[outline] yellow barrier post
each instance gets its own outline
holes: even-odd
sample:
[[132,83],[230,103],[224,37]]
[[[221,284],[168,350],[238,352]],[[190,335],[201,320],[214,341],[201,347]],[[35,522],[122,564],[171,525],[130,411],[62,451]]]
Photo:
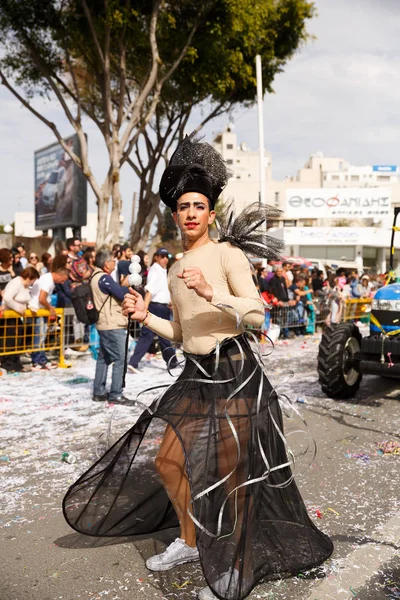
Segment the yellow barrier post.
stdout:
[[[0,333],[0,356],[5,356],[43,351],[59,351],[59,360],[58,367],[65,368],[72,366],[64,361],[64,310],[60,308],[55,309],[56,319],[52,321],[49,311],[40,308],[36,313],[30,310],[26,310],[23,316],[16,312],[9,310],[4,311],[0,316]],[[35,343],[35,339],[38,335],[43,337],[39,346]],[[35,334],[35,328],[39,325],[42,327],[42,332]],[[36,322],[40,318],[44,320],[41,322]]]

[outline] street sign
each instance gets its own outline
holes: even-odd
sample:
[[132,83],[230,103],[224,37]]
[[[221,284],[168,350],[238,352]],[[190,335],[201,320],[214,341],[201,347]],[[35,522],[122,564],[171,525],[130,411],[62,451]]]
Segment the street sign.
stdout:
[[397,166],[395,165],[373,165],[373,171],[376,172],[393,173],[397,173]]

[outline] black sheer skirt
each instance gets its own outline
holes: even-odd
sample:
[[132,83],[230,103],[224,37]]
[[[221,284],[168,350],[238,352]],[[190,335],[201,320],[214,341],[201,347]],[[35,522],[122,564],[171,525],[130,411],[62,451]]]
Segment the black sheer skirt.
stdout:
[[160,439],[152,429],[161,419],[173,428],[182,445],[192,498],[191,512],[196,526],[197,545],[205,578],[215,595],[222,600],[243,600],[260,579],[287,575],[317,566],[332,554],[333,544],[311,521],[292,475],[278,398],[245,334],[224,341],[217,350],[207,355],[186,355],[186,364],[181,376],[139,418],[133,427],[127,432],[68,490],[63,503],[64,515],[69,524],[79,532],[94,536],[123,536],[150,533],[179,525],[177,516],[154,466],[154,458]]

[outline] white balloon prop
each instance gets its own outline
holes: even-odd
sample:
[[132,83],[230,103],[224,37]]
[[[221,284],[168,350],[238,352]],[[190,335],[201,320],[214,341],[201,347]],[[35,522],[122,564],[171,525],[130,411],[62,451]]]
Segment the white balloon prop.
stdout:
[[142,282],[142,278],[140,275],[141,270],[140,259],[139,255],[133,255],[131,259],[131,263],[129,267],[130,274],[128,277],[128,282],[130,286],[140,286]]
[[141,266],[139,263],[135,262],[129,265],[129,272],[133,274],[134,273],[140,273],[141,271]]

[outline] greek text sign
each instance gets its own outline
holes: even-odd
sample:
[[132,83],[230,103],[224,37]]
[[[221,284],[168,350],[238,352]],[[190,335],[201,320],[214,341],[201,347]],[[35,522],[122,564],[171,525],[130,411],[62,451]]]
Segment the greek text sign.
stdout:
[[286,203],[285,218],[305,219],[330,218],[334,219],[343,218],[355,219],[360,218],[384,218],[391,215],[391,189],[382,188],[340,188],[288,189],[286,193]]

